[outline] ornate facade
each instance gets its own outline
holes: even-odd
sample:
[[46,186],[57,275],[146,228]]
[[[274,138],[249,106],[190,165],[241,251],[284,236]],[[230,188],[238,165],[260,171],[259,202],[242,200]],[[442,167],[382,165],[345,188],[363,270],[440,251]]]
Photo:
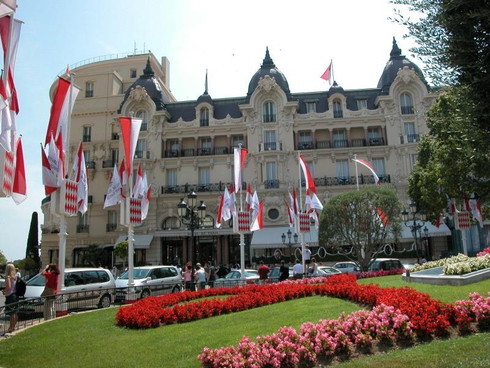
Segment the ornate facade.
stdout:
[[[207,205],[207,218],[203,228],[195,231],[197,260],[201,262],[211,259],[218,263],[239,262],[239,239],[227,223],[218,230],[214,226],[219,197],[226,184],[233,182],[233,148],[241,145],[249,150],[248,160],[242,178],[256,189],[260,199],[264,199],[264,230],[246,236],[247,262],[251,262],[253,256],[270,255],[275,249],[284,247],[280,236],[288,222],[284,201],[290,188],[299,184],[298,150],[306,160],[315,179],[320,200],[325,201],[339,192],[355,189],[357,181],[362,185],[372,185],[373,179],[369,172],[359,170],[357,177],[352,159],[355,155],[371,163],[384,183],[389,183],[403,200],[407,200],[407,178],[416,160],[417,145],[421,135],[427,133],[426,112],[435,99],[419,68],[405,57],[394,40],[391,54],[375,89],[345,90],[336,83],[328,90],[308,93],[291,93],[286,78],[275,65],[267,49],[261,68],[252,77],[245,97],[213,99],[207,89],[194,101],[176,101],[169,87],[169,63],[165,57],[160,63],[151,53],[91,63],[75,68],[76,82],[82,89],[75,103],[70,134],[71,158],[79,140],[83,141],[89,179],[89,208],[86,215],[68,219],[67,265],[82,265],[85,248],[93,243],[105,249],[101,265],[108,266],[120,262],[111,255],[114,244],[127,236],[127,229],[119,224],[119,206],[103,209],[104,198],[113,167],[122,157],[122,143],[119,139],[118,117],[131,115],[143,118],[134,165],[141,163],[153,188],[148,217],[135,231],[136,264],[165,264],[189,260],[189,231],[181,227],[177,212],[177,203],[193,189]],[[43,201],[44,218],[42,244],[42,261],[56,260],[58,243],[56,217],[50,215],[49,197]],[[432,246],[444,248],[445,239],[434,234]],[[316,245],[314,235],[308,241]]]

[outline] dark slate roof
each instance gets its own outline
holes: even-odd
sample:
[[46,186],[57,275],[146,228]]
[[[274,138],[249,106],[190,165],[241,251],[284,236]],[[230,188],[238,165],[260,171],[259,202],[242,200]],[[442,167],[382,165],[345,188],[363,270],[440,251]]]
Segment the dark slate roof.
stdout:
[[[214,113],[213,117],[216,119],[224,119],[229,114],[233,118],[240,118],[242,115],[238,105],[243,104],[247,101],[243,96],[239,98],[229,98],[212,100],[212,104],[214,109]],[[178,121],[181,117],[185,121],[190,121],[196,119],[196,113],[195,108],[197,104],[196,101],[187,101],[183,102],[175,102],[166,105],[166,109],[171,115],[169,122],[174,123]]]
[[260,79],[268,75],[271,77],[275,78],[277,84],[282,88],[286,95],[289,101],[291,95],[288,83],[286,78],[282,72],[277,68],[273,62],[272,58],[270,57],[268,48],[266,48],[266,54],[262,64],[260,68],[254,75],[250,81],[247,94],[247,103],[249,103],[252,94],[256,88]]
[[421,70],[416,64],[412,62],[402,54],[401,50],[398,46],[396,42],[395,38],[393,38],[393,44],[392,49],[390,53],[390,58],[385,67],[381,76],[378,83],[377,88],[381,89],[381,94],[385,95],[389,94],[389,89],[391,85],[395,79],[397,74],[399,70],[406,66],[414,70],[425,84],[429,90],[430,89],[428,83],[427,83]]
[[150,64],[150,58],[148,58],[147,63],[142,75],[128,88],[126,92],[123,100],[120,106],[120,110],[128,98],[131,90],[139,86],[143,87],[156,105],[156,110],[159,111],[164,109],[166,104],[170,102],[169,98],[164,92],[160,84],[156,78]]

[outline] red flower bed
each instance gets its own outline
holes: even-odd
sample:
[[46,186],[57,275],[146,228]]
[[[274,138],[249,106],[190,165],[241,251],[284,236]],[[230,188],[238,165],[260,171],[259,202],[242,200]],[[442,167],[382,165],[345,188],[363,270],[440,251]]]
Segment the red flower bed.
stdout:
[[[325,279],[315,279],[294,281],[265,285],[249,285],[241,287],[212,289],[208,289],[195,292],[187,292],[171,294],[160,297],[152,297],[138,301],[129,306],[121,307],[116,316],[117,325],[133,328],[147,328],[170,324],[188,322],[217,315],[236,312],[298,298],[315,295],[323,295],[345,299],[373,308],[382,304],[393,306],[409,317],[412,323],[414,332],[420,335],[441,335],[447,332],[451,321],[455,321],[455,312],[453,307],[432,299],[429,295],[418,292],[408,287],[398,288],[381,288],[376,285],[361,285],[357,284],[355,275],[342,274]],[[229,295],[221,299],[211,297]],[[199,301],[191,302],[192,300],[206,298]]]

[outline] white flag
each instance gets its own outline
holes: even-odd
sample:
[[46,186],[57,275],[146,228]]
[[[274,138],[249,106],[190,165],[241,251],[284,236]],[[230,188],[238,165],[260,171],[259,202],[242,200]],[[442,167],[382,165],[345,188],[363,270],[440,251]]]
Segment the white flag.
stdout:
[[121,191],[122,187],[117,165],[115,165],[110,183],[108,189],[104,203],[104,208],[112,206],[118,204],[122,200]]

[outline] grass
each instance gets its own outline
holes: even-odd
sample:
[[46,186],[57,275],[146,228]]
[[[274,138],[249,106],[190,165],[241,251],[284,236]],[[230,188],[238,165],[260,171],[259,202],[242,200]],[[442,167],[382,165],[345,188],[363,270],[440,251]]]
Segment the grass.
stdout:
[[[5,367],[105,367],[199,367],[199,362],[196,358],[204,346],[214,348],[233,345],[244,335],[253,337],[274,332],[281,326],[291,326],[297,328],[305,321],[317,321],[322,318],[336,318],[343,312],[349,313],[360,308],[354,304],[337,299],[321,297],[311,297],[188,323],[145,330],[132,330],[120,328],[114,325],[115,308],[80,314],[48,322],[28,329],[11,338],[0,340],[0,366]],[[402,350],[397,350],[378,356],[363,357],[340,364],[339,367],[413,367],[429,365],[436,367],[487,367],[490,360],[490,334],[479,334],[462,338],[438,341]],[[400,275],[381,278],[362,280],[363,283],[377,283],[384,287],[409,285],[423,292],[427,292],[437,299],[448,302],[466,298],[470,292],[477,291],[485,295],[490,289],[490,280],[462,287],[407,284],[400,280]]]

